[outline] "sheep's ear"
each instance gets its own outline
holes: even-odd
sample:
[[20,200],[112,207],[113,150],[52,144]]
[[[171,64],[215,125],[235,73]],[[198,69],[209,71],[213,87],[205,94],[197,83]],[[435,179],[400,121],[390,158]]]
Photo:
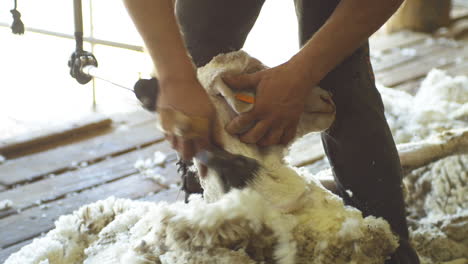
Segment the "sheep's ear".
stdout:
[[319,87],[315,87],[317,88],[312,89],[307,98],[304,112],[299,123],[296,135],[296,139],[301,137],[312,132],[320,132],[325,130],[329,128],[333,123],[335,119],[336,112],[336,108],[330,93],[324,90]]
[[245,73],[254,73],[263,70],[270,68],[262,63],[262,62],[255,58],[251,57],[250,56],[249,62],[246,68]]
[[311,90],[306,99],[305,110],[306,113],[333,113],[336,111],[336,107],[332,99],[332,94],[327,91],[319,87],[316,87]]

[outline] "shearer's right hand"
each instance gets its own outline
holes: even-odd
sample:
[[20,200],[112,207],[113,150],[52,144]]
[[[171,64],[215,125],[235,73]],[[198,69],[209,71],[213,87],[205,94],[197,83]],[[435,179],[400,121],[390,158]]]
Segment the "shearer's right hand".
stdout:
[[192,159],[199,151],[209,149],[212,145],[212,133],[215,116],[215,110],[206,92],[196,78],[188,78],[186,79],[167,80],[160,82],[160,93],[158,97],[157,108],[157,112],[159,113],[160,125],[165,134],[166,138],[171,144],[172,148],[176,150],[183,159],[188,160]]

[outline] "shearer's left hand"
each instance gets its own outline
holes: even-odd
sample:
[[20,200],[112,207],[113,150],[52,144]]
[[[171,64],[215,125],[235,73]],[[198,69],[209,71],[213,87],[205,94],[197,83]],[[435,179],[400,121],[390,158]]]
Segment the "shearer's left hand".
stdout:
[[276,67],[250,74],[244,74],[236,76],[227,76],[223,78],[226,84],[234,90],[256,90],[256,101],[254,107],[251,111],[241,114],[234,118],[226,127],[227,132],[239,135],[241,141],[252,144],[256,144],[260,146],[269,146],[279,144],[288,144],[295,136],[300,117],[304,110],[305,98],[309,91],[315,87],[315,83],[310,83],[301,72],[295,69],[293,64],[286,63]]

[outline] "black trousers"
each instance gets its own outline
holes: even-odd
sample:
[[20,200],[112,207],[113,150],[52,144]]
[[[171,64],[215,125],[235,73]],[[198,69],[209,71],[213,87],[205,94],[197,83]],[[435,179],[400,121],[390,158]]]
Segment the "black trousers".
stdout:
[[[330,129],[322,134],[322,141],[333,170],[338,187],[346,203],[360,209],[364,215],[371,215],[382,217],[388,221],[395,233],[399,235],[404,245],[399,250],[406,254],[415,255],[407,243],[408,233],[402,189],[402,172],[396,147],[384,115],[383,103],[374,83],[373,71],[370,63],[368,44],[366,43],[327,75],[318,85],[331,92],[337,109],[336,120]],[[253,26],[265,0],[177,0],[176,13],[190,54],[198,67],[205,65],[216,55],[241,49],[249,32]],[[300,45],[304,45],[317,30],[324,24],[340,0],[296,0],[295,3],[299,26]],[[413,261],[403,261],[401,257],[393,257],[388,263],[419,263],[413,255]],[[346,190],[351,190],[352,196],[348,195]]]

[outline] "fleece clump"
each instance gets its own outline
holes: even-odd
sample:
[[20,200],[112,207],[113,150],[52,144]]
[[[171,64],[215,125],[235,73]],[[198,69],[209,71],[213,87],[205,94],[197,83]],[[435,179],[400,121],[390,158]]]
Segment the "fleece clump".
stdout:
[[6,264],[19,263],[39,263],[46,260],[50,263],[185,263],[353,263],[381,263],[397,247],[397,239],[392,234],[386,221],[372,217],[363,218],[358,210],[343,205],[342,200],[321,187],[319,183],[308,176],[309,198],[309,205],[294,213],[285,214],[265,201],[259,194],[249,189],[232,191],[213,203],[208,203],[199,196],[195,196],[188,205],[181,202],[170,204],[164,202],[156,203],[110,198],[83,207],[72,214],[60,217],[56,224],[56,228],[43,237],[26,246],[7,260]]
[[464,76],[451,77],[441,70],[433,69],[422,83],[422,84],[415,97],[403,91],[387,88],[380,86],[378,87],[382,97],[385,107],[385,114],[396,143],[405,143],[423,140],[432,135],[437,134],[450,129],[463,128],[468,127],[468,78]]
[[422,259],[422,263],[438,263],[460,259],[464,259],[468,264],[468,184],[468,154],[454,154],[412,171],[405,177],[404,182],[408,190],[406,200],[408,205],[411,236],[412,242]]

